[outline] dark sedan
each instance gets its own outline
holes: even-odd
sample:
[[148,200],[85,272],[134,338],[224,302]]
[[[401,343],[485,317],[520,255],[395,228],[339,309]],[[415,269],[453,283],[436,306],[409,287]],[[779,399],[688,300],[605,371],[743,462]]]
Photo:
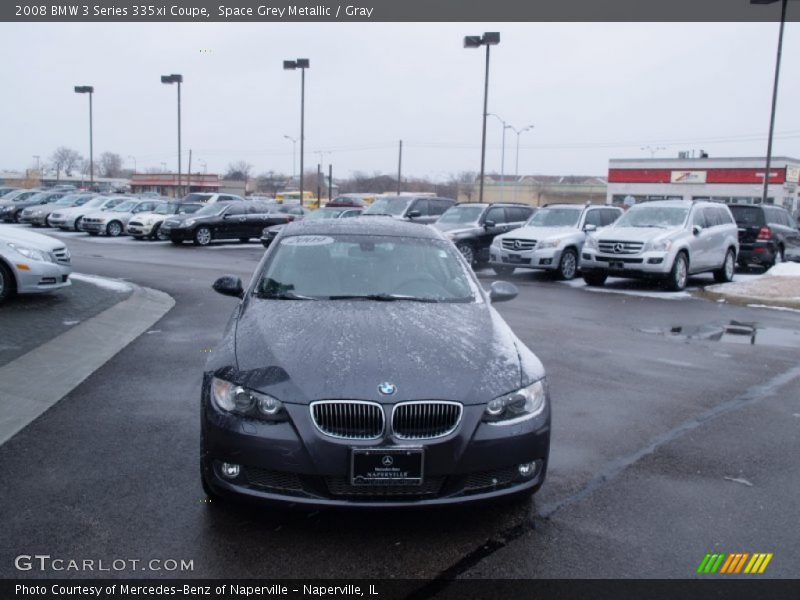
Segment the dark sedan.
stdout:
[[20,196],[12,202],[4,205],[0,206],[0,217],[4,222],[20,223],[23,210],[26,208],[38,206],[52,203],[56,201],[66,194],[66,192],[60,191],[42,191],[26,196]]
[[246,290],[236,277],[223,277],[213,284],[218,292],[240,298],[222,340],[209,357],[204,374],[201,407],[201,472],[204,489],[210,496],[230,495],[307,505],[391,507],[461,503],[536,492],[544,481],[549,456],[550,408],[548,388],[542,363],[515,335],[491,304],[516,297],[517,289],[508,282],[495,282],[487,293],[457,250],[437,231],[392,219],[309,219],[286,226],[260,262]]
[[289,221],[291,216],[271,211],[270,205],[251,201],[233,201],[208,204],[192,214],[174,216],[166,219],[161,225],[159,233],[162,239],[168,239],[178,246],[185,241],[192,241],[195,245],[206,246],[215,240],[234,239],[245,242],[252,238],[261,236],[264,227]]
[[[355,207],[332,207],[330,204],[325,207],[310,212],[305,218],[310,220],[321,219],[353,218],[361,215],[364,209]],[[279,224],[264,228],[260,240],[264,248],[268,247],[281,231],[285,224]]]

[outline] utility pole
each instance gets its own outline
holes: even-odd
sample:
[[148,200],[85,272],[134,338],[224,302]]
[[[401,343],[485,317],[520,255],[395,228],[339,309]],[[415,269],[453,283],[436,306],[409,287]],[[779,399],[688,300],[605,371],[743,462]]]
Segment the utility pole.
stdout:
[[317,200],[318,206],[320,205],[321,191],[321,176],[322,178],[321,169],[321,165],[322,164],[318,163],[317,168]]
[[402,169],[402,157],[403,143],[401,139],[399,142],[398,166],[397,187],[397,193],[398,197],[401,193]]
[[191,176],[192,170],[191,172],[192,158],[192,149],[189,150],[189,155],[187,175],[187,193],[191,193]]
[[329,203],[332,199],[332,164],[329,163],[328,184],[328,201]]

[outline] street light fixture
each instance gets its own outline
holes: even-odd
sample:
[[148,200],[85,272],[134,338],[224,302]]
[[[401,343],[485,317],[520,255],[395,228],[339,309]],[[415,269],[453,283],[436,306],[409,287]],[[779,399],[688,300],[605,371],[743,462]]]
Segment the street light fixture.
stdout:
[[288,135],[283,135],[284,138],[291,141],[293,145],[293,153],[292,157],[293,159],[292,174],[292,181],[295,181],[296,177],[296,145],[297,139],[292,137]]
[[483,202],[485,163],[486,131],[486,125],[488,105],[488,92],[489,70],[490,46],[499,44],[500,40],[500,36],[499,32],[485,32],[483,36],[464,36],[464,48],[478,48],[483,45],[486,45],[485,71],[484,96],[484,102],[482,120],[482,135],[481,158],[479,197],[479,202]]
[[502,136],[501,167],[501,192],[500,190],[501,198],[501,202],[505,201],[504,200],[505,178],[505,135],[506,129],[512,128],[498,115],[494,113],[489,113],[489,116],[493,116],[498,119],[501,123],[503,128],[502,132]]
[[659,151],[664,150],[667,148],[660,146],[655,147],[647,145],[649,146],[647,146],[639,148],[643,151],[649,151],[651,155],[651,158],[654,158],[654,155]]
[[74,86],[74,92],[80,94],[89,94],[89,125],[90,159],[90,187],[93,187],[94,183],[93,176],[93,105],[92,101],[94,90],[93,86]]
[[183,81],[183,78],[181,74],[173,74],[169,75],[162,75],[161,80],[162,84],[177,84],[177,106],[178,128],[178,177],[176,194],[179,198],[181,195],[181,188],[182,180],[181,173],[182,169],[181,160],[181,85]]
[[301,69],[301,117],[300,140],[300,174],[299,179],[300,205],[303,206],[304,155],[304,100],[305,78],[305,70],[310,67],[310,63],[309,59],[301,58],[294,60],[283,60],[283,66],[284,70],[292,70]]
[[534,128],[534,125],[529,125],[521,129],[518,129],[512,126],[508,127],[517,135],[516,144],[515,171],[515,179],[514,194],[513,198],[516,202],[516,196],[519,178],[519,154],[520,138],[521,134]]
[[[787,0],[780,0],[782,3],[778,42],[775,67],[769,129],[765,170],[762,195],[762,204],[766,204],[767,202],[770,173],[773,137],[780,67],[782,50],[782,45],[787,6]],[[750,4],[771,4],[779,0],[750,0]]]

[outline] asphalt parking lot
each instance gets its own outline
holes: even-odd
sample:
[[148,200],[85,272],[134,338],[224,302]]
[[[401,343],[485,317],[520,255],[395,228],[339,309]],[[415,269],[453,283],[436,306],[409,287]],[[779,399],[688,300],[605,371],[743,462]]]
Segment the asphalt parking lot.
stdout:
[[[200,373],[208,351],[219,338],[236,300],[215,294],[209,286],[219,275],[233,274],[247,281],[263,251],[259,244],[218,244],[206,248],[60,234],[68,243],[76,272],[122,279],[169,293],[177,304],[161,321],[125,348],[45,414],[0,447],[0,470],[7,484],[0,498],[4,534],[0,540],[0,577],[80,576],[74,573],[20,572],[14,569],[14,556],[40,553],[64,557],[193,560],[194,571],[169,576],[232,577],[496,577],[691,577],[706,552],[773,552],[767,576],[795,577],[800,567],[800,546],[796,534],[800,470],[794,457],[800,455],[800,349],[787,345],[743,344],[664,335],[672,329],[745,322],[759,328],[800,331],[797,313],[718,303],[692,297],[691,293],[670,294],[638,282],[611,282],[603,292],[587,290],[579,280],[561,284],[544,275],[523,272],[507,277],[521,288],[517,300],[496,306],[520,338],[537,354],[548,370],[553,392],[553,435],[548,480],[533,501],[419,512],[303,512],[207,503],[199,484],[198,459]],[[127,570],[118,575],[153,577],[162,574]],[[711,281],[701,276],[690,283],[695,289]],[[479,273],[485,285],[495,278],[489,270]]]

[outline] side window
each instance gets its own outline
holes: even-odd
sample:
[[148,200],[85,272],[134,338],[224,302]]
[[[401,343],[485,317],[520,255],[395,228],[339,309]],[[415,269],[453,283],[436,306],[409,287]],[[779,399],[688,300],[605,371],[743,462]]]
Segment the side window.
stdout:
[[697,226],[703,228],[707,228],[706,220],[704,214],[702,210],[698,208],[694,212],[692,219],[692,225]]
[[731,215],[729,210],[724,207],[718,207],[717,210],[718,216],[720,223],[725,225],[730,224],[734,222]]
[[340,218],[351,218],[356,217],[360,215],[360,212],[355,210],[347,210],[349,211],[344,211]]
[[506,213],[504,207],[490,207],[485,216],[484,222],[492,221],[497,224],[503,224],[507,222]]
[[419,211],[421,217],[430,216],[429,200],[425,199],[417,199],[410,207],[408,212],[415,211]]
[[217,201],[220,202],[230,202],[235,200],[236,199],[232,196],[226,195],[220,195]]
[[239,203],[234,203],[236,204],[231,204],[225,213],[225,216],[229,216],[244,215],[246,211],[245,207]]
[[263,204],[259,203],[250,203],[246,208],[247,214],[262,214],[267,212],[266,208]]
[[598,228],[603,225],[602,214],[602,209],[592,209],[587,212],[585,219],[584,225],[593,225]]
[[706,223],[706,227],[712,227],[722,224],[719,221],[719,216],[715,207],[704,207],[703,212]]
[[509,219],[513,222],[525,222],[530,217],[532,210],[528,208],[522,207],[514,207],[506,210],[511,213]]
[[431,215],[439,216],[443,214],[451,205],[451,203],[442,200],[434,199],[429,200],[431,208]]
[[603,225],[605,226],[613,224],[617,219],[621,216],[622,212],[618,210],[614,209],[602,209],[603,217]]

